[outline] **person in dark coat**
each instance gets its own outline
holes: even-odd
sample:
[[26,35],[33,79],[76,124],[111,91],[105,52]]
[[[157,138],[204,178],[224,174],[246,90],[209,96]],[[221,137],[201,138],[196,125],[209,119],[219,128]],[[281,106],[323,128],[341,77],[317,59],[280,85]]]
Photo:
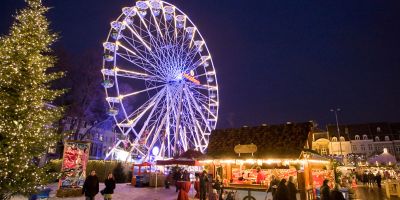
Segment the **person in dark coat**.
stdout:
[[324,200],[329,200],[330,198],[330,189],[328,185],[329,180],[325,179],[323,182],[323,184],[320,188],[321,198],[319,199]]
[[271,179],[268,191],[266,192],[271,192],[273,197],[274,195],[275,197],[275,194],[279,184],[279,182],[275,177],[273,174],[271,177]]
[[93,169],[90,174],[85,180],[82,191],[82,195],[84,192],[86,199],[87,200],[94,200],[95,195],[99,192],[99,181],[97,175],[96,177],[96,173]]
[[282,179],[280,182],[275,195],[274,200],[289,200],[288,191],[288,189],[286,185],[286,179]]
[[290,176],[289,179],[287,186],[288,190],[288,194],[289,200],[296,200],[296,196],[297,192],[296,186],[293,182],[293,176]]
[[105,186],[105,189],[103,190],[104,196],[104,200],[110,200],[112,199],[112,195],[114,192],[114,190],[116,186],[116,184],[112,173],[109,173],[108,177],[107,178],[104,182]]
[[204,170],[202,174],[201,174],[199,178],[200,186],[200,200],[206,200],[206,191],[208,179],[207,172]]
[[338,185],[336,185],[334,189],[331,191],[330,195],[329,200],[345,200],[344,196],[343,196],[342,192],[339,191]]
[[364,172],[362,176],[362,181],[364,185],[367,185],[369,181],[368,180],[368,176],[367,172]]
[[374,181],[375,177],[374,174],[371,172],[369,172],[368,177],[368,182],[369,180],[368,185],[371,187],[375,186],[374,185],[375,179]]
[[381,182],[382,178],[380,172],[378,172],[375,178],[378,188],[381,188]]

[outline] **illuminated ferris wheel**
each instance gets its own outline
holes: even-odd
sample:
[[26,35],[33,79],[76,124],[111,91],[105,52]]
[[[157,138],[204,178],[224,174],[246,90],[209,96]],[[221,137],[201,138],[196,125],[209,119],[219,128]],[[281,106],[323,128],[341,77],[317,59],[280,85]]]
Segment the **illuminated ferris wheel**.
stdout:
[[101,71],[103,75],[103,85],[105,89],[109,106],[108,114],[114,117],[118,130],[116,144],[106,156],[111,156],[118,151],[124,151],[127,158],[132,155],[137,155],[147,160],[152,152],[161,157],[170,157],[189,149],[194,149],[204,152],[208,145],[209,135],[216,126],[218,115],[219,100],[217,79],[211,56],[204,39],[195,25],[181,10],[169,3],[157,0],[137,1],[135,6],[122,8],[122,13],[115,21],[111,22],[111,28],[106,42],[103,43],[104,49],[103,67]]

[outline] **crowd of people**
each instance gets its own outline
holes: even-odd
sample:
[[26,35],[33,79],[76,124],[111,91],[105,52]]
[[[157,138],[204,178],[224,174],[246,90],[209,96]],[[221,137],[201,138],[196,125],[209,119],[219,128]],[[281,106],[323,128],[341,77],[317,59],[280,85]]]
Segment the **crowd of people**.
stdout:
[[296,195],[298,191],[295,182],[294,184],[294,180],[293,175],[289,177],[288,181],[284,178],[279,181],[274,175],[272,175],[269,187],[267,191],[269,193],[272,195],[273,200],[296,200]]
[[371,187],[375,185],[376,184],[380,189],[381,187],[382,176],[379,171],[375,176],[372,172],[369,172],[365,171],[360,178],[363,184],[366,185],[371,186]]
[[325,179],[327,180],[324,180],[323,184],[320,189],[320,200],[345,200],[345,199],[341,191],[339,191],[339,185],[337,184],[336,183],[335,187],[331,190],[328,184],[329,182],[329,180]]

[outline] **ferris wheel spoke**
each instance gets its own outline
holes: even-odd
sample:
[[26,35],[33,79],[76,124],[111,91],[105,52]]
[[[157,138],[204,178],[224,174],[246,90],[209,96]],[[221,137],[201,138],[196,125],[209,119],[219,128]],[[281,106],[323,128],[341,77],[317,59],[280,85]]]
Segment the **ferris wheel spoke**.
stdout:
[[153,87],[138,91],[123,95],[120,95],[121,100],[123,98],[125,98],[133,95],[137,95],[141,93],[146,92],[157,89],[158,88],[163,87],[166,85],[164,84],[161,85]]
[[207,120],[202,112],[201,113],[200,107],[197,102],[191,94],[186,91],[184,91],[185,94],[188,100],[193,103],[196,110],[201,116],[201,117],[206,125],[209,131],[213,130],[212,129],[209,125],[209,124],[208,120]]
[[[138,63],[133,60],[129,58],[130,56],[125,54],[119,53],[115,54],[117,55],[121,58],[122,58],[127,61],[142,69],[148,73],[153,75],[154,76],[158,76],[154,73],[156,72],[151,71],[149,68],[145,67],[144,68],[142,64],[144,63]],[[149,64],[151,63],[146,62]]]
[[[186,104],[189,110],[189,115],[191,119],[192,123],[193,126],[191,126],[189,127],[194,127],[195,131],[190,132],[192,133],[192,137],[193,137],[196,148],[198,145],[198,141],[200,141],[199,135],[199,131],[196,129],[199,128],[193,125],[195,125],[194,123],[195,123],[197,124],[196,125],[200,125],[197,123],[195,122],[197,122],[197,120],[195,116],[194,115],[195,112],[194,112],[190,103],[191,102],[187,102],[187,104]],[[193,134],[193,132],[196,132],[196,134]],[[202,128],[198,129],[201,130],[201,129]]]
[[212,59],[211,58],[211,56],[201,56],[199,59],[194,62],[193,61],[189,62],[192,64],[188,67],[190,70],[195,70],[197,68],[201,66],[204,66],[205,67],[209,65],[208,60]]
[[[142,36],[141,39],[142,37],[141,41],[145,43],[143,44],[146,44],[148,48],[147,49],[149,54],[155,59],[159,58],[160,54],[156,55],[157,53],[157,51],[153,51],[153,48],[150,47],[150,44],[153,45],[155,45],[155,49],[160,48],[157,44],[159,41],[158,37],[154,37],[151,30],[150,31],[149,27],[146,22],[147,20],[143,17],[139,17],[141,21],[145,28],[144,32],[147,32],[149,39],[149,44],[146,43]],[[137,34],[137,31],[134,30],[130,27],[127,28],[130,29],[134,34],[135,36],[135,31]],[[157,21],[155,21],[155,22],[157,29],[159,28],[158,25]],[[152,25],[151,21],[148,21],[149,25]],[[152,10],[151,12],[153,12]]]
[[133,34],[141,43],[149,52],[151,52],[151,48],[149,44],[147,44],[147,43],[131,26],[124,21],[123,24],[124,22],[124,24]]
[[[118,46],[120,46],[126,50],[126,51],[131,54],[126,54],[127,56],[136,58],[146,63],[151,66],[155,69],[157,69],[157,67],[162,61],[159,59],[154,59],[154,57],[152,57],[153,61],[152,61],[145,56],[143,55],[147,53],[146,51],[140,50],[140,48],[138,48],[132,43],[129,40],[126,36],[122,36],[122,37],[126,43],[130,45],[135,51],[132,50],[122,45],[120,41],[118,44]],[[131,62],[131,59],[127,59],[130,60]],[[131,55],[132,54],[134,55]]]
[[146,50],[142,50],[135,45],[131,42],[129,40],[126,36],[123,36],[124,41],[128,43],[135,51],[130,50],[129,52],[131,53],[134,52],[134,57],[136,57],[141,60],[149,64],[153,69],[157,71],[161,71],[163,70],[162,66],[165,66],[165,64],[162,59],[162,55],[156,50],[160,48],[157,45],[154,45],[158,42],[151,42],[151,44],[155,46],[155,51],[151,52],[150,57],[144,56],[144,54],[148,54],[150,53]]
[[113,69],[117,72],[115,74],[118,76],[129,78],[142,80],[149,81],[153,81],[162,83],[166,83],[165,82],[164,80],[160,80],[160,78],[156,76],[153,76],[138,72],[133,71],[131,70],[127,70],[118,68],[114,69],[116,68]]
[[158,127],[155,133],[154,134],[152,141],[150,144],[149,149],[151,149],[154,147],[155,141],[156,143],[158,136],[159,138],[160,131],[161,131],[164,124],[165,124],[166,116],[167,115],[164,115],[161,122],[160,122]]
[[[130,37],[125,35],[121,35],[121,39],[122,39],[134,49],[134,51],[129,49],[130,48],[124,47],[124,48],[135,56],[147,62],[152,65],[155,65],[159,63],[154,62],[150,62],[150,60],[144,55],[148,52],[145,50],[141,50],[141,48],[136,45],[135,44],[135,40],[131,38]],[[119,40],[119,45],[121,45],[121,43]],[[156,61],[155,59],[154,61]],[[131,40],[133,41],[130,41]]]
[[163,39],[163,35],[160,28],[158,22],[157,24],[157,19],[154,13],[153,9],[150,9],[152,17],[155,23],[154,23],[156,27],[158,32]]
[[195,84],[191,84],[192,89],[193,88],[205,90],[218,90],[218,87],[217,86],[205,85],[201,85],[201,84],[199,85]]
[[152,112],[151,110],[151,115],[154,111],[153,110],[157,107],[158,103],[161,99],[165,92],[165,89],[162,89],[155,95],[137,109],[130,114],[123,122],[124,122],[124,124],[120,123],[119,126],[130,127],[134,127],[137,123],[140,118],[151,108],[153,108]]
[[154,106],[147,118],[143,125],[138,134],[138,138],[140,138],[141,137],[143,133],[149,125],[150,120],[152,119],[153,115],[156,110],[156,109],[158,106],[161,99],[162,98],[159,98],[156,103],[156,106]]

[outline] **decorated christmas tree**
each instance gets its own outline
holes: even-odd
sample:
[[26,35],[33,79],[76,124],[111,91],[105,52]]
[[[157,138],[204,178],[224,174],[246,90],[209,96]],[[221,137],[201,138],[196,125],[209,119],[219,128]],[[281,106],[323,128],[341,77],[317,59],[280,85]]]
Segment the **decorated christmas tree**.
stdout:
[[49,10],[41,4],[41,0],[27,0],[27,7],[17,13],[15,20],[8,34],[0,38],[0,138],[0,199],[6,199],[15,194],[30,194],[35,192],[37,186],[46,184],[48,180],[54,179],[54,174],[47,173],[45,169],[37,166],[37,160],[46,153],[49,147],[54,146],[57,140],[56,127],[52,126],[62,117],[62,109],[51,105],[52,101],[63,93],[63,91],[50,89],[51,81],[59,78],[63,74],[49,72],[50,68],[54,66],[55,59],[51,54],[51,46],[56,39],[56,34],[50,32],[49,23],[44,15]]

